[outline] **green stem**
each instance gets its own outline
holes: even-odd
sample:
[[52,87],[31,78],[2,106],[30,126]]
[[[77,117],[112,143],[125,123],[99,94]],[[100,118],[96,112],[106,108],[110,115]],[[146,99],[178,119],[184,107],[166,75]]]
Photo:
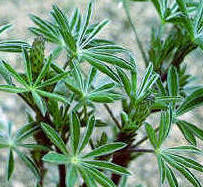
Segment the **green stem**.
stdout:
[[104,104],[104,106],[108,112],[112,119],[115,123],[120,130],[122,127],[117,119],[114,115],[112,111],[108,105],[106,104]]
[[135,38],[138,44],[138,46],[140,50],[144,61],[146,66],[148,65],[148,60],[142,44],[142,43],[139,38],[135,27],[132,20],[130,13],[128,4],[128,0],[124,0],[123,2],[123,6],[128,20],[133,31],[135,36]]

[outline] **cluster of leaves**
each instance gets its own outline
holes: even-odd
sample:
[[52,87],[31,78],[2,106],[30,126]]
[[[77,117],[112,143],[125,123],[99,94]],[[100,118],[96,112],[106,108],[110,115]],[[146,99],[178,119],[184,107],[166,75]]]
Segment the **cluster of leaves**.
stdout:
[[8,181],[11,177],[14,170],[14,165],[15,167],[14,160],[14,151],[18,156],[33,173],[36,177],[38,179],[40,178],[40,174],[38,169],[36,165],[32,160],[32,159],[28,157],[25,153],[21,151],[21,148],[28,149],[49,150],[47,147],[33,143],[31,144],[25,143],[26,139],[30,137],[33,133],[35,133],[39,130],[39,126],[37,126],[35,122],[24,125],[20,128],[14,133],[12,133],[12,128],[13,124],[10,122],[8,122],[7,126],[2,126],[5,127],[1,129],[0,134],[0,149],[6,149],[8,150],[7,169],[7,179]]
[[[12,154],[16,153],[34,173],[37,179],[37,186],[42,187],[45,175],[43,161],[58,165],[60,178],[58,185],[71,187],[76,184],[81,185],[81,178],[84,186],[97,186],[97,184],[107,187],[118,186],[122,175],[121,185],[125,186],[127,182],[127,177],[130,173],[127,168],[131,160],[138,158],[135,154],[148,152],[154,154],[157,158],[162,184],[167,180],[170,186],[178,186],[177,180],[174,169],[180,172],[194,186],[202,186],[190,169],[194,169],[203,173],[203,166],[199,163],[184,155],[184,153],[203,154],[197,147],[197,138],[203,141],[203,130],[195,125],[182,119],[182,115],[203,104],[203,90],[201,86],[193,88],[190,93],[186,88],[191,77],[186,72],[186,67],[180,66],[186,55],[198,46],[202,47],[202,17],[203,5],[202,1],[193,4],[180,0],[172,2],[164,0],[153,0],[152,2],[160,16],[162,25],[160,30],[152,33],[150,49],[148,55],[145,54],[129,14],[127,0],[123,0],[124,7],[137,39],[147,66],[141,81],[139,81],[136,63],[133,55],[129,50],[110,41],[97,38],[98,34],[108,22],[107,20],[98,23],[90,24],[91,19],[93,3],[89,3],[86,14],[82,15],[78,9],[74,10],[71,16],[66,15],[58,6],[54,4],[51,14],[51,21],[43,19],[35,15],[30,15],[31,20],[35,23],[36,27],[29,27],[30,31],[37,36],[32,46],[23,42],[7,41],[0,42],[0,51],[9,52],[22,52],[24,67],[24,73],[19,73],[5,60],[0,60],[0,73],[7,84],[0,84],[0,91],[18,94],[29,106],[34,112],[36,116],[29,115],[29,124],[23,126],[14,134],[10,133],[12,125],[8,123],[8,130],[0,129],[0,148],[8,148],[7,180],[10,179],[14,170],[14,158]],[[190,145],[179,146],[170,148],[165,148],[164,143],[170,136],[171,128],[176,125]],[[109,113],[114,123],[114,127],[105,120],[98,118],[96,111],[97,103],[102,103]],[[147,122],[148,117],[155,112],[160,113],[160,122],[157,129]],[[115,102],[121,102],[120,119],[115,117],[108,104]],[[47,58],[44,54],[44,39],[53,44],[54,49]],[[172,23],[174,30],[163,34],[169,34],[163,41],[162,27],[167,23]],[[135,138],[142,126],[145,126],[147,137],[137,142]],[[154,149],[136,149],[139,145],[148,138]],[[56,59],[64,52],[67,57],[62,68]],[[105,126],[112,131],[112,136],[108,136],[100,127]],[[98,128],[101,133],[101,137],[97,142],[93,136]],[[34,138],[35,143],[29,144],[25,143],[30,136]],[[1,33],[10,26],[5,24],[0,31]],[[104,77],[107,82],[101,81],[100,77]],[[86,62],[88,66],[81,66]],[[32,150],[25,152],[24,149]]]
[[[202,20],[203,4],[202,0],[194,2],[181,0],[172,1],[164,0],[151,0],[152,3],[160,17],[160,27],[152,29],[151,41],[148,54],[145,53],[138,37],[130,16],[128,4],[128,0],[123,0],[122,2],[130,23],[131,23],[135,33],[136,38],[146,64],[152,63],[154,66],[154,71],[160,75],[161,80],[156,81],[158,92],[162,96],[172,97],[164,111],[167,110],[169,112],[161,112],[161,116],[160,123],[158,127],[159,131],[158,138],[156,134],[157,129],[153,129],[152,125],[146,123],[146,130],[151,143],[153,145],[158,161],[161,178],[161,182],[164,183],[166,177],[170,186],[179,186],[175,175],[170,167],[174,168],[182,174],[195,186],[201,186],[198,180],[188,169],[189,168],[195,169],[202,172],[202,165],[180,154],[187,152],[200,153],[197,148],[193,146],[197,146],[197,138],[202,140],[203,130],[187,121],[183,120],[181,116],[195,108],[202,105],[202,86],[196,87],[194,86],[190,87],[190,93],[187,89],[188,83],[190,83],[192,76],[186,73],[186,65],[181,64],[189,53],[198,47],[202,48]],[[173,124],[176,124],[185,138],[192,146],[184,146],[172,148],[162,148],[161,146],[168,135]],[[179,100],[173,97],[180,97],[183,98]],[[168,22],[170,25],[170,29],[168,29]],[[132,0],[136,2],[140,0]]]
[[93,116],[89,118],[85,132],[83,136],[80,136],[80,129],[81,125],[79,120],[76,114],[72,113],[70,117],[70,147],[71,148],[67,149],[65,144],[61,138],[52,127],[44,123],[41,125],[44,131],[50,139],[60,150],[62,154],[60,154],[55,152],[51,152],[45,155],[43,158],[44,161],[56,164],[62,164],[66,165],[68,172],[66,179],[66,183],[68,187],[74,186],[77,181],[78,173],[80,174],[88,186],[96,186],[96,180],[100,184],[104,186],[115,186],[115,184],[99,170],[107,170],[124,175],[129,175],[130,173],[124,168],[120,166],[107,161],[96,160],[98,157],[110,154],[125,147],[127,145],[123,143],[110,143],[96,148],[92,151],[85,153],[82,152],[87,145],[93,132],[95,124],[95,120]]

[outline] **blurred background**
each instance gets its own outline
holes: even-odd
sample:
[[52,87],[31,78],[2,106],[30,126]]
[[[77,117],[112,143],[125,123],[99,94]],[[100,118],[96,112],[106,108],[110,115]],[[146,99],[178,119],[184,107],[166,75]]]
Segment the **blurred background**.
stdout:
[[[85,11],[88,0],[0,0],[0,25],[10,23],[14,25],[10,30],[1,35],[1,39],[11,38],[24,40],[30,43],[33,41],[34,36],[26,29],[34,24],[29,20],[29,13],[35,14],[44,18],[49,18],[49,12],[53,4],[56,3],[69,15],[71,10],[75,7],[79,7],[83,13]],[[144,63],[131,28],[126,18],[124,10],[118,0],[96,0],[93,17],[93,21],[98,20],[109,19],[111,22],[100,35],[105,38],[111,40],[132,50],[136,58],[137,65],[139,74],[142,75],[144,68]],[[159,175],[155,157],[151,157],[151,155],[146,155],[136,160],[136,162],[132,163],[130,170],[132,171],[133,175],[129,177],[128,187],[159,187]],[[138,2],[130,4],[130,10],[139,36],[144,45],[146,52],[148,49],[148,44],[150,40],[150,35],[152,26],[158,26],[159,22],[159,19],[154,8],[150,2],[145,2],[143,3]],[[11,121],[14,123],[14,128],[17,128],[26,122],[25,113],[27,108],[21,99],[14,95],[1,92],[0,95],[0,122]],[[21,161],[17,159],[13,179],[8,183],[5,181],[6,151],[0,151],[0,187],[33,187],[35,182],[32,173],[25,168]],[[194,83],[199,84],[203,84],[203,54],[201,50],[197,49],[184,60],[188,67],[188,71],[195,77]],[[203,127],[203,108],[199,108],[183,117],[189,120],[194,124]],[[0,53],[1,58],[5,59],[15,67],[15,69],[20,71],[22,66],[21,56],[20,54],[8,56],[6,53]],[[178,129],[174,127],[171,134],[171,137],[166,146],[179,145],[184,144],[184,139],[180,134]],[[53,166],[48,174],[47,183],[49,187],[55,186],[57,171]],[[184,179],[180,178],[179,179],[181,187],[191,187],[184,182]],[[115,115],[119,114],[119,107],[113,107],[116,108]],[[153,116],[150,120],[156,122],[157,116]],[[108,115],[102,113],[100,115],[108,119]],[[138,139],[143,136],[143,134],[139,134]],[[203,178],[200,174],[198,178]],[[0,84],[2,81],[1,76],[0,78]],[[147,143],[143,146],[149,146]]]

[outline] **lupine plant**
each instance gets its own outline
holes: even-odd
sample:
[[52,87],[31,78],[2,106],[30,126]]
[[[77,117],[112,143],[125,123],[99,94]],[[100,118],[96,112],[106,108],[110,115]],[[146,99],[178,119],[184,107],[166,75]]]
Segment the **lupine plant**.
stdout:
[[[172,187],[176,187],[180,185],[177,179],[177,173],[186,178],[189,183],[196,187],[201,187],[201,178],[196,177],[194,170],[203,173],[203,166],[199,161],[194,159],[196,155],[201,158],[203,153],[198,147],[203,139],[203,130],[189,121],[184,120],[183,114],[189,112],[203,104],[203,87],[191,83],[193,77],[186,72],[186,67],[183,63],[186,56],[199,47],[203,50],[203,1],[172,0],[151,0],[160,18],[160,27],[153,28],[147,53],[140,39],[130,13],[129,4],[140,0],[121,0],[124,9],[128,20],[135,35],[135,39],[141,51],[146,68],[144,75],[137,71],[137,64],[133,54],[130,50],[111,41],[98,37],[104,26],[108,24],[108,20],[94,23],[91,22],[93,2],[90,2],[84,15],[77,8],[73,11],[71,16],[64,13],[60,7],[54,4],[50,14],[50,19],[46,20],[36,15],[29,15],[35,26],[28,28],[36,37],[32,45],[22,41],[14,40],[0,40],[0,51],[11,53],[21,53],[23,57],[24,71],[20,73],[16,71],[8,61],[1,59],[0,64],[0,73],[5,82],[0,85],[0,91],[16,94],[25,102],[32,112],[27,112],[27,124],[21,126],[17,131],[13,132],[11,121],[0,129],[0,149],[8,149],[6,173],[6,180],[11,180],[15,165],[14,153],[18,156],[32,172],[36,178],[36,187],[46,186],[45,180],[52,164],[58,167],[58,187],[88,186],[93,187],[99,186],[110,187],[118,186],[123,187],[127,186],[127,180],[129,175],[136,177],[135,171],[127,169],[133,160],[139,162],[138,157],[150,154],[157,158],[157,167],[161,176],[157,181],[157,186],[168,185]],[[165,141],[169,141],[174,136],[171,130],[176,125],[188,143],[183,145],[178,144],[173,147],[168,147]],[[100,114],[105,108],[113,122],[100,118]],[[46,57],[44,50],[46,43],[52,44],[53,48]],[[120,110],[117,116],[110,104],[116,103]],[[141,134],[142,126],[146,131],[146,136],[139,140],[136,135]],[[149,119],[153,113],[159,115],[159,120],[153,122]],[[0,28],[0,33],[8,29],[12,25],[5,25]],[[31,136],[33,143],[27,143]],[[149,144],[143,146],[142,144],[149,140]]]

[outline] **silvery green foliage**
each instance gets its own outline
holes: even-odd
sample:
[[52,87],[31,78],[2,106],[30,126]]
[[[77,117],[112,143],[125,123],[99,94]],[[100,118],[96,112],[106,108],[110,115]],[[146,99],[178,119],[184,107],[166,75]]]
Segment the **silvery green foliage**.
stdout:
[[[66,186],[71,187],[75,185],[95,187],[99,185],[106,187],[121,186],[126,187],[129,174],[136,177],[136,171],[128,169],[129,163],[145,153],[152,153],[157,159],[157,163],[160,173],[160,184],[168,183],[171,187],[179,185],[177,179],[176,170],[194,186],[201,186],[199,179],[193,173],[193,169],[203,173],[203,166],[192,158],[193,154],[202,157],[202,151],[198,149],[197,139],[203,140],[203,130],[190,122],[183,120],[182,115],[202,105],[203,101],[203,86],[193,86],[189,92],[187,87],[191,80],[192,76],[186,73],[186,66],[181,65],[185,56],[198,47],[202,48],[202,20],[203,5],[202,1],[192,3],[184,0],[169,1],[165,0],[151,0],[160,17],[161,23],[160,28],[152,30],[151,40],[148,53],[146,53],[137,33],[130,15],[129,6],[130,0],[121,0],[122,4],[134,33],[145,62],[146,70],[139,81],[140,74],[137,70],[136,61],[131,51],[108,40],[97,37],[108,22],[107,20],[96,23],[91,22],[93,2],[89,3],[85,15],[80,14],[79,9],[75,9],[70,17],[66,14],[55,4],[50,13],[51,19],[47,20],[35,15],[29,15],[35,26],[28,28],[37,37],[32,46],[22,41],[1,40],[0,45],[0,51],[7,52],[22,52],[24,67],[24,73],[17,72],[10,63],[2,58],[0,62],[0,73],[6,83],[0,85],[0,91],[17,94],[36,115],[27,114],[28,122],[15,132],[12,131],[12,123],[0,128],[0,149],[8,149],[7,166],[7,180],[11,179],[15,166],[15,153],[36,176],[36,185],[40,187],[45,186],[46,169],[44,163],[58,165],[59,179],[57,186],[62,187]],[[164,143],[172,136],[171,130],[176,124],[189,144],[172,147],[166,147]],[[121,103],[120,114],[116,118],[108,103]],[[100,118],[97,112],[99,107],[99,113],[105,108],[110,115],[113,123]],[[44,54],[44,39],[55,47],[46,58]],[[153,124],[149,124],[148,119],[153,113],[160,113],[160,119],[156,123],[157,129]],[[144,125],[147,136],[140,140],[135,137]],[[152,149],[138,148],[142,143],[149,139]],[[62,66],[58,59],[62,52],[66,54],[67,58]],[[173,25],[171,30],[166,32],[163,28],[169,23]],[[11,25],[5,25],[0,28],[0,33],[8,29]],[[104,82],[98,80],[101,75],[108,81]],[[35,142],[31,143],[25,142],[32,137]],[[104,131],[103,127],[108,128],[108,133]]]

